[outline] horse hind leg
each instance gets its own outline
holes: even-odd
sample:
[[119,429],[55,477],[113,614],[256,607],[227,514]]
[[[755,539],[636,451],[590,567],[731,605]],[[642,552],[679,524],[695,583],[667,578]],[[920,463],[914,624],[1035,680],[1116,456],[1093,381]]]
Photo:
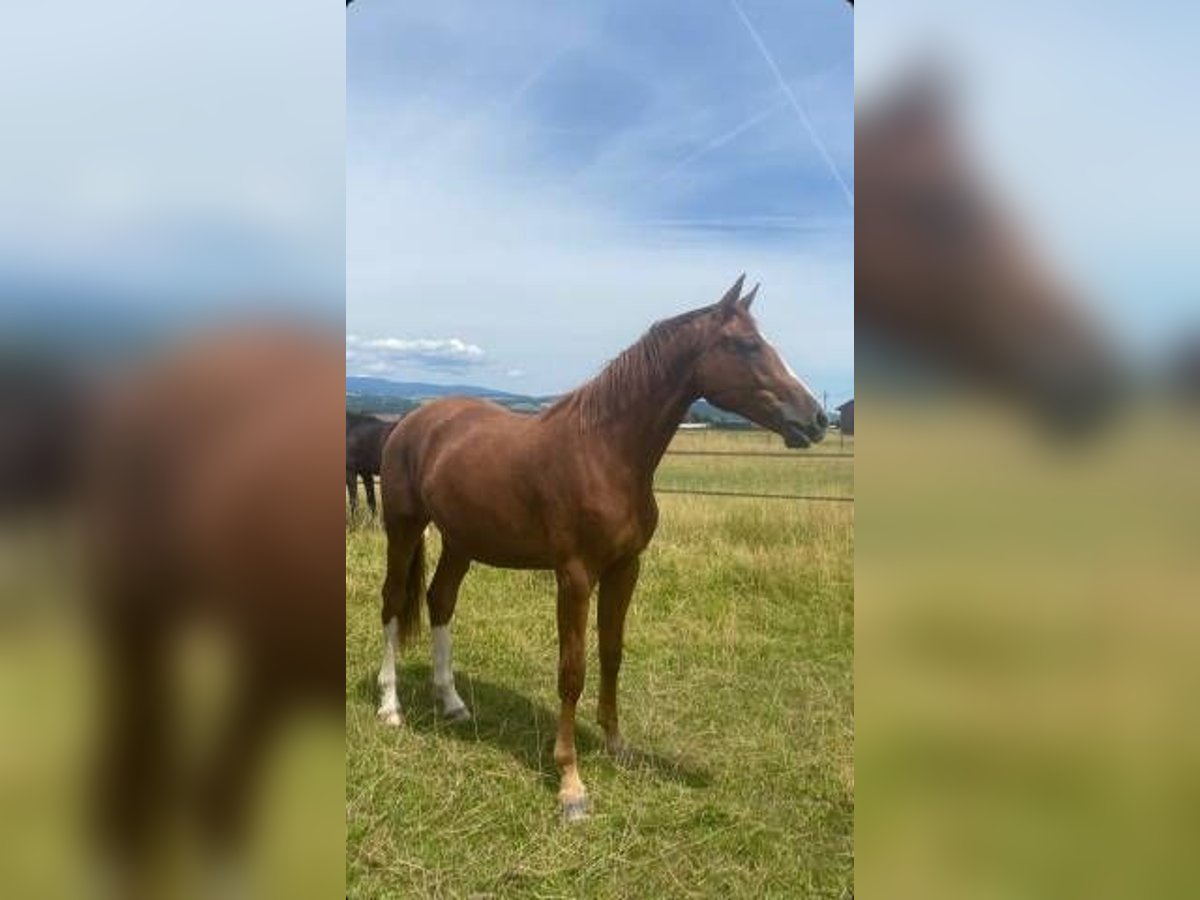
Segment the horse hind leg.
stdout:
[[381,665],[377,678],[380,694],[380,702],[377,712],[378,718],[385,724],[398,727],[404,722],[396,688],[396,657],[398,641],[396,617],[392,617],[383,621],[384,643]]
[[430,617],[432,652],[432,685],[435,704],[441,714],[451,721],[463,721],[471,719],[469,709],[456,691],[453,673],[450,625],[461,583],[469,568],[470,559],[445,545],[429,588],[427,599]]
[[412,518],[405,518],[389,524],[387,538],[387,572],[382,591],[383,654],[378,676],[381,701],[376,714],[386,725],[399,726],[403,718],[396,688],[396,657],[399,646],[412,634],[419,622],[419,599],[424,590],[424,521]]
[[222,734],[199,781],[198,812],[216,877],[241,879],[238,848],[245,844],[252,818],[254,791],[262,777],[271,738],[276,734],[287,702],[293,698],[280,696],[277,658],[267,647],[267,654],[247,667],[245,679],[235,700]]

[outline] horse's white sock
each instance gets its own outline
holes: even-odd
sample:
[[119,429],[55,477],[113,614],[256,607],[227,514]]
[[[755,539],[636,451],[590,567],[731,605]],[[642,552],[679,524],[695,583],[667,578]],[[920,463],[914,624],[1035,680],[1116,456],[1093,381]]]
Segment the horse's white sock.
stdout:
[[433,686],[435,697],[443,714],[450,715],[466,708],[465,704],[456,692],[452,668],[451,639],[449,625],[432,627]]
[[401,720],[400,706],[396,689],[396,674],[395,670],[396,654],[396,647],[398,640],[398,621],[393,617],[384,625],[384,646],[382,662],[378,676],[381,697],[378,715],[387,725],[399,725]]

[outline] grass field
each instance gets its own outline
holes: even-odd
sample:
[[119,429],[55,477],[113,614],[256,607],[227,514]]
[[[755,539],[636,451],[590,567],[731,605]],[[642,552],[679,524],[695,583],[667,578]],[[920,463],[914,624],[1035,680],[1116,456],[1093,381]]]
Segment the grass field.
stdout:
[[[755,493],[853,497],[853,437],[841,441],[836,434],[810,452],[821,455],[807,460],[803,451],[787,451],[778,437],[766,432],[697,431],[679,433],[670,450],[688,452],[783,453],[787,456],[766,456],[752,460],[703,456],[684,456],[668,455],[659,470],[656,484],[661,488],[695,490],[737,491]],[[825,458],[825,454],[840,454],[847,458]]]
[[[374,715],[380,643],[378,592],[383,572],[384,534],[364,524],[347,531],[346,875],[350,897],[844,897],[853,893],[853,505],[663,495],[659,530],[643,561],[642,577],[629,615],[620,695],[623,732],[638,752],[637,763],[625,768],[605,757],[594,718],[598,665],[591,645],[579,730],[580,767],[593,804],[590,820],[568,828],[558,822],[556,773],[551,754],[557,714],[553,576],[548,573],[510,572],[475,566],[464,583],[454,623],[457,683],[475,719],[449,726],[433,716],[426,638],[399,661],[399,688],[408,723],[398,731],[379,727]],[[668,457],[659,473],[661,486],[847,495],[852,492],[852,461]],[[778,439],[758,434],[681,434],[679,448],[759,451],[783,449]]]

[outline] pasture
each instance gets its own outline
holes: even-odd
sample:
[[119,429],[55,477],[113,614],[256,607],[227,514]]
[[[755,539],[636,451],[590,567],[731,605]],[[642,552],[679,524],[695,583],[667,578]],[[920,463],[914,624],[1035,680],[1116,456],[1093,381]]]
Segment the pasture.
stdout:
[[[853,505],[662,494],[659,530],[643,560],[642,575],[629,615],[620,691],[622,732],[637,752],[631,764],[608,759],[594,719],[598,676],[593,605],[587,679],[578,731],[581,771],[592,801],[592,816],[580,825],[562,826],[557,811],[558,774],[551,756],[557,717],[554,581],[551,573],[502,571],[474,565],[463,587],[454,621],[457,687],[475,718],[453,726],[434,717],[431,699],[427,616],[418,643],[398,660],[398,687],[407,722],[400,730],[381,727],[374,716],[380,648],[379,599],[385,544],[382,529],[360,522],[346,530],[346,740],[347,892],[350,897],[728,897],[843,897],[853,892]],[[661,487],[811,494],[852,495],[852,460],[799,458],[668,456],[658,472]],[[783,450],[780,439],[760,433],[681,433],[672,449],[760,452]],[[818,451],[853,450],[833,435]]]

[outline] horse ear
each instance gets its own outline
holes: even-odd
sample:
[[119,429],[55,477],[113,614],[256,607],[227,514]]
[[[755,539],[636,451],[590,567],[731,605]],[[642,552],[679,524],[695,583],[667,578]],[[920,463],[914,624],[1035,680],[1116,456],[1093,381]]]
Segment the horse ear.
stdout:
[[754,287],[738,302],[742,310],[747,311],[749,310],[754,300],[759,289],[760,285],[756,283]]
[[739,300],[741,291],[745,278],[744,272],[738,278],[717,304],[722,313],[727,315],[733,312]]

